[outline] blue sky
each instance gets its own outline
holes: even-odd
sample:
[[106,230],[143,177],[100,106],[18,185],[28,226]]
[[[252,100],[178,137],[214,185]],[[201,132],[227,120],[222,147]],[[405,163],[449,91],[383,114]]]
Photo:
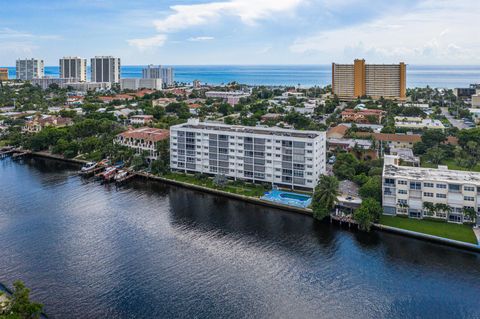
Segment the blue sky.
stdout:
[[112,55],[120,57],[124,65],[156,63],[157,64],[328,64],[332,62],[351,62],[354,58],[362,57],[373,63],[387,63],[403,61],[410,64],[480,64],[480,41],[476,40],[480,7],[476,0],[371,0],[367,1],[347,0],[217,0],[206,1],[184,0],[62,0],[0,0],[2,15],[0,19],[0,65],[13,65],[17,57],[32,57],[43,58],[47,65],[58,65],[58,57],[72,55],[89,58],[95,55]]

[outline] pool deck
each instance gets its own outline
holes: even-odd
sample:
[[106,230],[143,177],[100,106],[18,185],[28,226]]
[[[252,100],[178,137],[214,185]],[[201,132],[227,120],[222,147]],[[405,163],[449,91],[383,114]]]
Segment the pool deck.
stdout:
[[[281,204],[284,205],[301,208],[307,208],[311,203],[312,197],[308,195],[275,189],[265,193],[261,198],[263,200]],[[289,195],[293,195],[292,197],[288,197],[280,196],[284,194]],[[300,197],[305,200],[300,199],[296,199],[293,197]]]

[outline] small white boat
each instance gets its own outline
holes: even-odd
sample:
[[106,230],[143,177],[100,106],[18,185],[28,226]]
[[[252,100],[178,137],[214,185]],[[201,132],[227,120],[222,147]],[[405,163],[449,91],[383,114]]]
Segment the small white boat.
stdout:
[[96,167],[97,165],[97,163],[95,162],[89,162],[85,164],[81,169],[82,172],[86,172],[90,171]]
[[119,170],[115,176],[114,178],[116,182],[117,181],[120,180],[128,175],[128,171],[123,170]]

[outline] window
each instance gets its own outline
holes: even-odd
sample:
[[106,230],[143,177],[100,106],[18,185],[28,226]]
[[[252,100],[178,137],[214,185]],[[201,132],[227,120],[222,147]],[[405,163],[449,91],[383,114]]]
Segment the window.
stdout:
[[467,201],[473,201],[476,199],[474,197],[470,196],[464,196],[464,200]]
[[464,191],[468,191],[472,192],[475,191],[475,187],[471,186],[464,186]]
[[399,191],[398,189],[398,193],[401,194],[407,194],[408,193],[407,190],[400,189]]
[[398,199],[398,204],[401,205],[407,205],[408,203],[406,199]]
[[449,191],[456,192],[460,192],[460,185],[456,184],[450,184],[448,185]]
[[415,190],[420,190],[421,188],[421,182],[410,182],[410,189]]
[[438,198],[446,198],[446,194],[437,193],[436,196]]
[[424,191],[423,196],[428,197],[433,197],[433,193],[429,192],[425,192]]
[[407,181],[403,180],[398,180],[397,184],[398,183],[400,185],[407,185]]
[[436,188],[442,189],[446,189],[446,184],[436,184]]
[[424,182],[424,187],[426,187],[433,188],[434,186],[434,184],[432,183],[426,182],[425,184]]

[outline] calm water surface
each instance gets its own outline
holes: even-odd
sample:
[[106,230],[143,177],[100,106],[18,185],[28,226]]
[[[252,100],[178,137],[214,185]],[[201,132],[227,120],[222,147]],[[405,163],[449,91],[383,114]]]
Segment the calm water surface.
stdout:
[[16,163],[8,159],[0,162],[0,281],[6,283],[22,278],[33,291],[33,298],[45,304],[50,318],[170,318],[174,317],[225,318],[465,318],[480,318],[480,255],[391,234],[375,232],[370,234],[351,232],[326,223],[318,223],[308,217],[257,206],[158,183],[135,182],[119,190],[76,176],[77,167],[54,161],[34,159]]

